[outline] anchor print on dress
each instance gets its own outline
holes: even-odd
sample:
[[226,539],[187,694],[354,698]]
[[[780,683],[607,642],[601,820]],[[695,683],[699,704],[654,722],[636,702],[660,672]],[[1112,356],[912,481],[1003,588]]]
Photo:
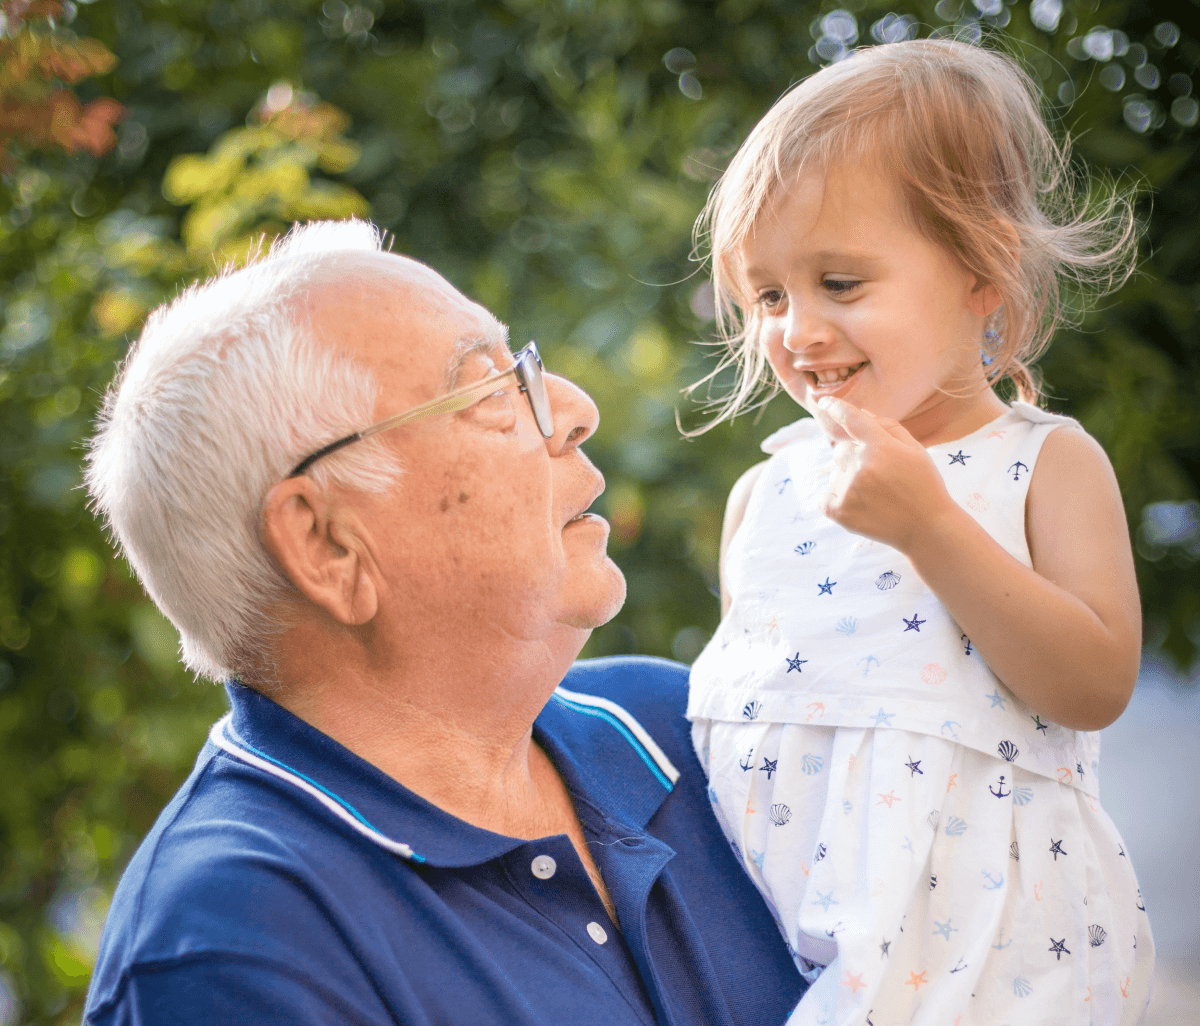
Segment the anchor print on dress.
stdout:
[[972,643],[969,637],[964,633],[960,635],[960,641],[965,642],[965,654],[969,656],[973,651]]
[[1008,472],[1013,473],[1013,481],[1020,481],[1020,476],[1022,472],[1028,473],[1029,468],[1023,463],[1019,461],[1008,467]]
[[754,750],[753,747],[739,763],[739,765],[744,772],[752,769],[754,764]]
[[898,585],[901,579],[899,574],[892,571],[887,571],[880,575],[875,582],[878,589],[882,591],[890,590]]
[[775,483],[779,495],[782,495],[787,485],[792,482],[790,477],[787,477],[782,480]]
[[989,870],[981,870],[982,874],[985,878],[983,885],[984,889],[991,890],[996,890],[1003,886],[1004,882],[1004,875],[994,876]]
[[966,963],[962,957],[960,957],[954,968],[950,970],[950,973],[956,973],[968,968],[968,963]]
[[964,454],[961,449],[957,454],[948,454],[950,461],[950,465],[958,464],[965,467],[967,459],[972,458],[970,454]]
[[998,933],[997,942],[991,946],[995,950],[1003,950],[1012,944],[1013,942],[1011,938],[1006,942],[1004,940],[1004,932],[1001,928]]
[[1004,790],[1004,786],[1006,777],[1002,774],[999,779],[998,784],[994,787],[989,787],[989,792],[997,798],[1005,798],[1012,794],[1011,787],[1008,791]]
[[856,665],[863,666],[863,676],[866,677],[870,672],[873,667],[877,667],[881,664],[878,659],[871,654],[857,661]]

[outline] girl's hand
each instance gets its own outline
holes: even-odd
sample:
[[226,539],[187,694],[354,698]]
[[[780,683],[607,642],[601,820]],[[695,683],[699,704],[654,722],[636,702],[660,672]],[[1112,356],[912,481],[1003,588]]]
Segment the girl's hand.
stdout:
[[840,399],[828,397],[818,402],[817,417],[824,430],[835,440],[833,458],[835,468],[830,477],[830,490],[821,501],[822,512],[847,530],[886,543],[906,554],[922,530],[927,529],[945,512],[957,509],[927,451],[895,420],[880,417]]

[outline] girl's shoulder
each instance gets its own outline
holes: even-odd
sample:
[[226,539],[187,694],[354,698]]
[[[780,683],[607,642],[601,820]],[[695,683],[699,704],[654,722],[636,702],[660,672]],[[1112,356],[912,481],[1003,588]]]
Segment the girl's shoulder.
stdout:
[[1010,404],[1010,414],[1034,424],[1054,424],[1060,426],[1069,426],[1082,430],[1081,426],[1077,420],[1067,416],[1053,413],[1049,411],[1022,401],[1015,401]]
[[806,416],[776,431],[763,440],[760,447],[767,455],[774,455],[796,440],[810,438],[820,435],[821,431],[815,419],[810,416]]

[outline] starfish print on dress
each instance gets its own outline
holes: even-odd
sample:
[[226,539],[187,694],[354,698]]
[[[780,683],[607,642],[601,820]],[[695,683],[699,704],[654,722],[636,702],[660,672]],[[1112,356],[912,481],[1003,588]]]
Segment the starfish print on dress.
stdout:
[[991,708],[999,707],[1004,710],[1006,707],[1007,698],[998,692],[998,688],[994,688],[993,694],[984,696],[991,700]]
[[957,772],[950,774],[946,790],[947,794],[952,788],[957,786]]
[[885,938],[883,938],[880,945],[881,954],[881,958],[889,956],[889,950],[891,941]]
[[1051,936],[1050,941],[1052,947],[1048,950],[1056,954],[1056,961],[1061,961],[1061,953],[1071,954],[1070,950],[1065,948],[1065,936],[1061,941],[1056,941]]
[[919,769],[921,760],[912,760],[911,755],[909,761],[904,765],[911,770],[910,776],[914,776],[918,774],[924,775],[923,770]]
[[1034,720],[1036,729],[1044,734],[1049,725],[1040,720],[1040,716],[1035,714],[1032,718]]
[[781,496],[786,487],[791,481],[791,477],[787,477],[782,480],[775,483],[779,493]]
[[817,898],[810,903],[821,905],[824,911],[828,911],[831,904],[841,904],[837,900],[832,898],[832,890],[827,894],[817,891]]
[[967,459],[971,458],[971,454],[964,454],[961,449],[957,454],[949,454],[950,463],[949,465],[959,464],[965,467]]
[[951,924],[952,920],[948,919],[945,923],[934,921],[933,935],[940,935],[949,941],[951,932],[958,932],[958,928],[954,928]]
[[1054,840],[1052,837],[1051,842],[1051,846],[1049,850],[1054,856],[1054,861],[1057,861],[1057,857],[1060,853],[1065,856],[1067,853],[1061,848],[1062,840]]
[[875,727],[884,726],[891,726],[890,720],[897,714],[893,713],[886,713],[880,706],[878,713],[874,715],[875,723]]
[[894,789],[892,789],[886,794],[878,793],[879,800],[875,805],[881,805],[886,804],[890,810],[894,803],[903,800],[894,794]]
[[824,583],[818,582],[819,591],[819,595],[826,594],[832,595],[832,588],[839,582],[830,582],[828,575]]
[[809,661],[799,658],[799,653],[797,652],[795,657],[785,657],[788,667],[787,673],[793,670],[802,674],[801,666]]
[[920,633],[920,626],[927,621],[918,619],[918,614],[914,612],[914,616],[911,620],[902,617],[902,619],[906,624],[904,631],[905,632],[912,630]]
[[768,631],[774,631],[780,626],[781,622],[780,618],[776,615],[773,615],[764,625]]
[[914,992],[919,991],[919,987],[930,982],[926,978],[926,971],[923,971],[919,974],[910,970],[910,981],[905,981],[905,985],[910,985],[914,987]]
[[772,779],[773,774],[776,770],[778,760],[770,760],[764,757],[763,764],[760,768],[760,772],[766,772],[768,776],[768,780]]
[[849,986],[855,995],[858,989],[865,988],[865,984],[862,978],[863,974],[851,975],[847,969],[844,974],[846,978],[841,981],[843,985]]

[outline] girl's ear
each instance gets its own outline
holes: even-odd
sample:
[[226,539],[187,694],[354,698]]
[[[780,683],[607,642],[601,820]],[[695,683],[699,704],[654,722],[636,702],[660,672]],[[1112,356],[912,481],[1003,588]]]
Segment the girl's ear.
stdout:
[[378,594],[372,572],[374,565],[368,556],[368,547],[345,515],[348,506],[319,490],[310,478],[301,476],[286,479],[273,487],[264,500],[261,517],[261,531],[264,544],[283,572],[305,599],[345,626],[359,626],[371,620],[378,610]]
[[976,315],[983,318],[989,317],[993,313],[1001,306],[1003,301],[998,289],[991,282],[983,282],[976,278],[976,284],[970,295],[968,302],[969,309]]

